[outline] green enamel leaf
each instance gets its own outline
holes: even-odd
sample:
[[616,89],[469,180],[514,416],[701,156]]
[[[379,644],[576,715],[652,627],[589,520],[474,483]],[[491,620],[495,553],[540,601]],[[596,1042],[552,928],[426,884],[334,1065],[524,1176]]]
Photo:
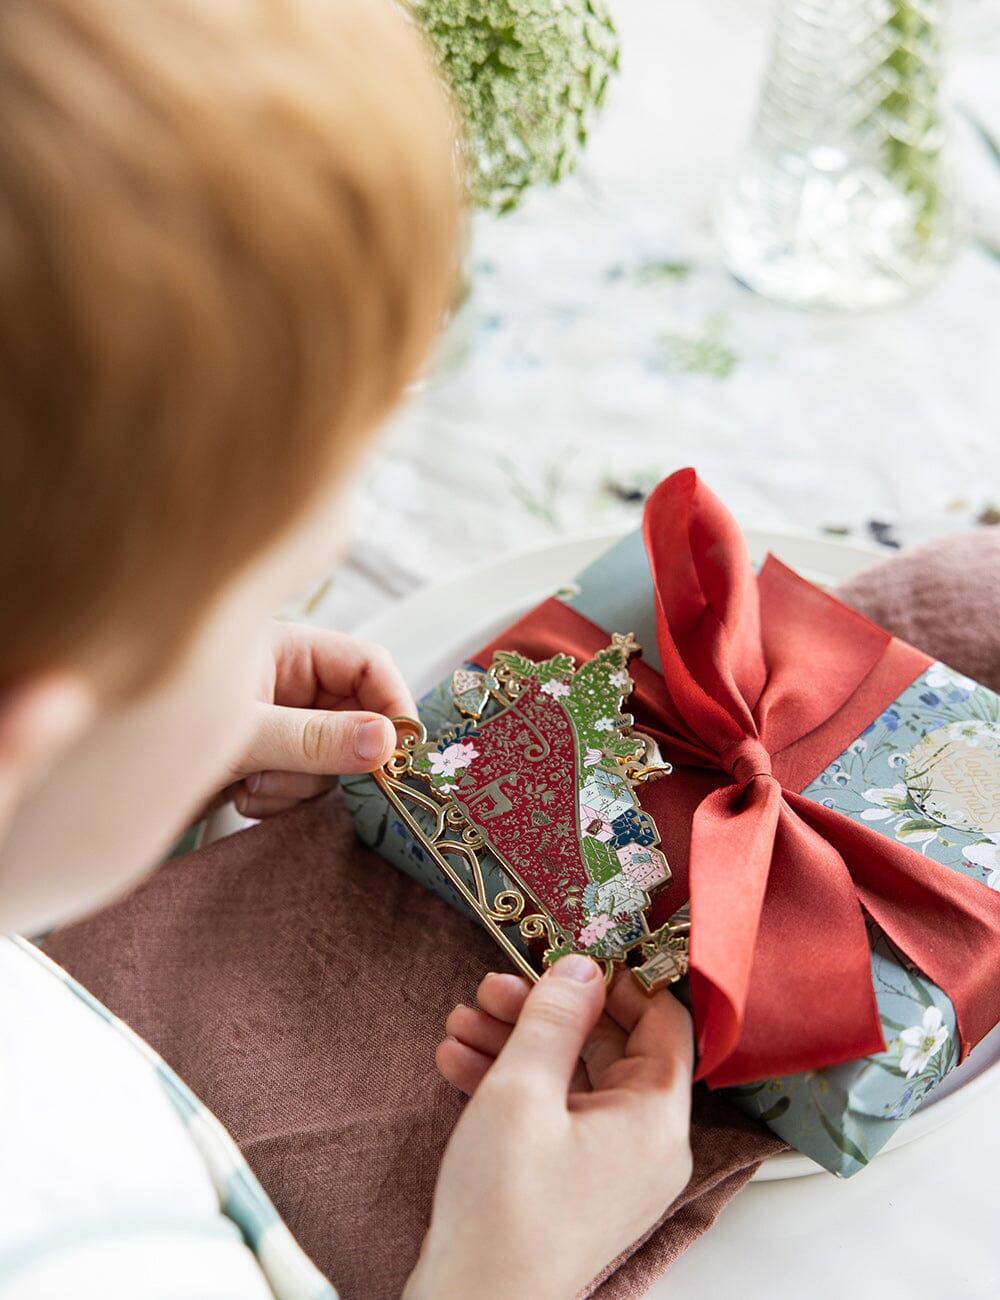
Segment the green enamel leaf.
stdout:
[[613,733],[602,733],[610,738],[604,742],[603,748],[615,755],[626,757],[632,757],[642,745],[633,737],[622,737]]
[[539,670],[539,666],[529,659],[515,652],[500,651],[496,653],[495,658],[497,663],[508,668],[511,673],[522,678],[528,678],[536,675]]
[[619,873],[621,869],[621,865],[616,855],[605,843],[590,836],[582,836],[581,843],[583,857],[591,879],[600,885]]

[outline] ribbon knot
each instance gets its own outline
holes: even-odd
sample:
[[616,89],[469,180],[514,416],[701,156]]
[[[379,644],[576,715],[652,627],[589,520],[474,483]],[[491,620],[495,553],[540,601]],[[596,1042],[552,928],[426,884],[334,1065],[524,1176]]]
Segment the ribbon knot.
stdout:
[[756,738],[747,737],[733,744],[720,755],[720,765],[732,775],[735,783],[743,784],[757,777],[772,777],[771,755],[765,746]]

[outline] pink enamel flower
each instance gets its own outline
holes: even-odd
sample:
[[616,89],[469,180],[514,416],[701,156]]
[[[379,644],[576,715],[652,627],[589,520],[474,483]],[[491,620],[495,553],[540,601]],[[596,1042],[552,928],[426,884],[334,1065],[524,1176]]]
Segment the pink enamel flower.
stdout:
[[540,691],[548,695],[554,699],[564,698],[570,694],[571,688],[570,684],[564,680],[556,679],[551,679],[541,684]]
[[607,842],[613,838],[614,832],[610,822],[595,809],[589,805],[582,804],[580,808],[580,822],[583,833],[603,842]]
[[431,752],[428,757],[432,773],[439,776],[452,777],[459,771],[469,766],[472,761],[479,756],[479,752],[470,741],[454,742],[442,751]]
[[614,920],[606,913],[601,913],[592,917],[589,921],[578,933],[578,942],[586,947],[598,942],[614,927]]

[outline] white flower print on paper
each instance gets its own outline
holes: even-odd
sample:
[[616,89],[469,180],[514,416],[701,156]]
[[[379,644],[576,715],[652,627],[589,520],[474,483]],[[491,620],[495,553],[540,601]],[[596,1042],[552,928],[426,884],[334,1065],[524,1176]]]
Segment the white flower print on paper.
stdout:
[[479,752],[471,742],[467,741],[450,743],[443,751],[433,751],[427,756],[433,775],[451,777],[467,767],[473,760],[479,756]]
[[936,662],[928,669],[923,678],[923,683],[927,686],[936,690],[949,689],[969,693],[976,689],[977,682],[940,662]]
[[933,823],[928,822],[913,804],[909,792],[903,783],[898,783],[890,787],[863,790],[863,800],[875,806],[863,810],[860,815],[862,821],[888,823],[885,829],[892,829],[897,839],[904,843],[912,845],[925,845],[937,837],[938,830]]
[[1000,846],[992,840],[986,840],[967,846],[962,853],[963,861],[984,869],[987,873],[985,882],[990,889],[1000,892]]
[[948,1039],[948,1031],[942,1023],[942,1011],[936,1006],[930,1006],[925,1011],[920,1025],[912,1026],[900,1032],[900,1040],[904,1047],[900,1063],[900,1067],[908,1079],[921,1072]]
[[570,694],[571,686],[569,682],[559,679],[554,678],[544,682],[540,686],[540,691],[554,699],[558,699],[566,697]]
[[908,791],[902,782],[887,788],[871,788],[863,792],[863,798],[875,807],[862,811],[861,816],[863,821],[884,821],[906,810],[909,805]]

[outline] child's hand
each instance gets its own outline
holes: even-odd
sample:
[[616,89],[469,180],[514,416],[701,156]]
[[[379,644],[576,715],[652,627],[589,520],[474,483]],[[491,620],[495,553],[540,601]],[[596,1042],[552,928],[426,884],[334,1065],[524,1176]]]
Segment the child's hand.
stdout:
[[397,667],[385,649],[343,634],[306,625],[277,622],[261,683],[256,726],[249,746],[235,766],[228,791],[240,813],[260,819],[282,811],[329,788],[333,775],[372,771],[388,759],[396,746],[395,729],[387,719],[394,716],[417,716],[415,703]]
[[533,1300],[569,1300],[661,1218],[691,1176],[690,1097],[693,1052],[690,1016],[666,990],[648,999],[628,975],[619,978],[606,997],[598,966],[587,958],[571,955],[560,960],[534,988],[514,975],[489,975],[479,987],[477,1010],[459,1006],[448,1019],[449,1038],[438,1048],[437,1065],[447,1079],[472,1097],[451,1139],[441,1167],[430,1228],[405,1300],[444,1300],[472,1296],[482,1300],[531,1296]]

